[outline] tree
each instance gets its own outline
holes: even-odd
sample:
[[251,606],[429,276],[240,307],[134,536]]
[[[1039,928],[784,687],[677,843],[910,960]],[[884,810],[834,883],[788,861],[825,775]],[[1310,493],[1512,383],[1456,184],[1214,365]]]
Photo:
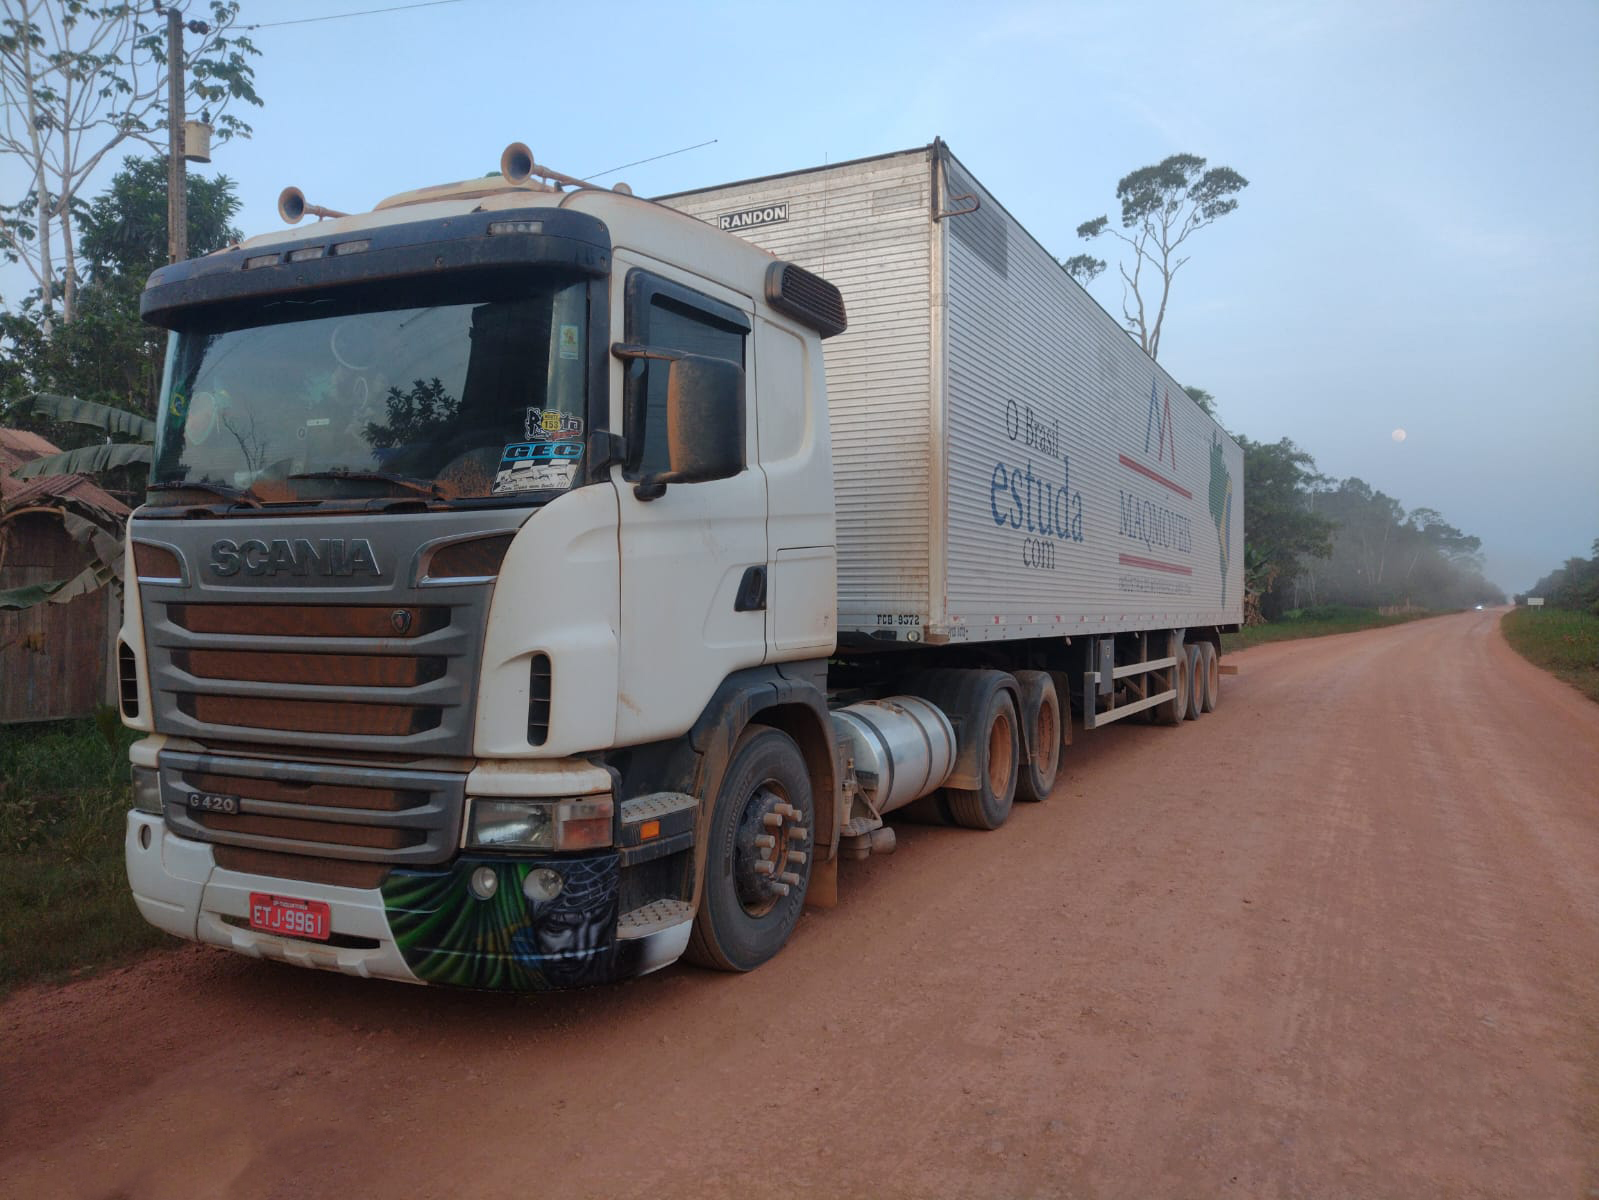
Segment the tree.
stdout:
[[[7,0],[7,14],[0,22],[0,80],[5,104],[0,110],[0,150],[17,156],[26,165],[27,192],[10,203],[0,203],[0,245],[7,260],[24,263],[37,284],[43,327],[53,327],[58,288],[63,324],[76,316],[78,281],[74,226],[82,212],[78,193],[108,154],[130,140],[164,151],[167,104],[167,52],[161,7],[136,3],[94,3],[89,0]],[[234,100],[259,105],[247,56],[259,53],[246,37],[228,33],[238,18],[238,0],[209,0],[210,22],[190,20],[186,28],[201,39],[186,55],[185,98],[209,109],[220,141],[249,134],[250,127],[225,111]]]
[[[1173,279],[1190,258],[1177,252],[1195,232],[1236,209],[1237,195],[1249,182],[1229,167],[1206,168],[1206,159],[1187,154],[1175,154],[1157,164],[1138,169],[1119,181],[1116,194],[1121,206],[1121,231],[1111,227],[1105,215],[1077,226],[1077,236],[1090,241],[1107,232],[1132,249],[1132,266],[1118,264],[1123,283],[1124,323],[1151,358],[1157,358]],[[1084,287],[1106,269],[1106,261],[1081,253],[1062,262],[1067,271]],[[1146,269],[1159,278],[1145,278]]]
[[[150,273],[166,262],[167,230],[166,165],[163,159],[127,157],[104,192],[82,207],[81,226],[85,278],[75,321],[47,327],[37,304],[24,304],[20,310],[0,317],[0,396],[22,397],[42,392],[68,395],[153,416],[160,381],[166,334],[140,321],[139,296]],[[241,235],[230,225],[240,206],[233,181],[222,175],[211,180],[191,173],[187,177],[189,243],[196,254],[205,254],[236,241]]]
[[1282,612],[1281,590],[1299,575],[1304,557],[1325,557],[1331,553],[1332,522],[1313,510],[1313,487],[1324,479],[1316,473],[1313,457],[1286,438],[1276,443],[1259,443],[1239,435],[1238,440],[1244,452],[1246,572],[1254,577],[1262,612],[1267,618]]
[[1187,385],[1183,390],[1199,407],[1206,415],[1215,418],[1216,414],[1216,407],[1215,396],[1204,389]]
[[1346,479],[1315,494],[1316,509],[1337,523],[1328,560],[1306,572],[1313,601],[1369,607],[1396,606],[1432,609],[1460,608],[1475,603],[1502,600],[1502,593],[1483,577],[1479,539],[1452,527],[1437,510],[1421,506],[1407,515],[1401,503],[1357,478]]
[[1548,606],[1588,612],[1599,616],[1599,539],[1595,539],[1591,548],[1593,557],[1588,559],[1572,556],[1564,565],[1540,579],[1527,594],[1543,598]]

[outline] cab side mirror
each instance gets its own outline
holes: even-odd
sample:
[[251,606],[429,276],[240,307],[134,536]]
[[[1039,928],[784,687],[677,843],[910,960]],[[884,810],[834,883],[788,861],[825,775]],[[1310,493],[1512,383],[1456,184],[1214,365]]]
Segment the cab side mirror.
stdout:
[[[612,352],[630,363],[633,371],[641,374],[650,359],[665,365],[667,374],[664,422],[667,468],[636,479],[634,492],[640,500],[654,500],[664,493],[667,484],[706,482],[733,477],[745,470],[745,375],[742,367],[725,359],[618,344]],[[633,391],[637,401],[627,405],[625,434],[628,460],[635,465],[642,460],[648,425],[645,408],[647,381],[640,377]]]
[[666,424],[669,468],[659,482],[703,482],[733,477],[745,469],[745,376],[742,368],[727,360],[687,354],[670,362],[667,390]]

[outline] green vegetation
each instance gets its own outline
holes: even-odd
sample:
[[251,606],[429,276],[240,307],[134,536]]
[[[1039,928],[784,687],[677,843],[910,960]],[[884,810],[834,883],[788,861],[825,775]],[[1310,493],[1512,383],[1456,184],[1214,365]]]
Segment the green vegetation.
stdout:
[[170,940],[142,920],[129,895],[123,863],[122,836],[126,812],[131,805],[127,748],[134,735],[122,728],[113,711],[105,708],[97,719],[0,729],[0,995],[19,984],[62,979],[124,959]]
[[1278,620],[1270,623],[1247,626],[1238,633],[1224,635],[1222,641],[1223,652],[1234,652],[1263,643],[1333,635],[1400,624],[1439,614],[1431,611],[1416,611],[1386,615],[1375,610],[1339,605],[1325,605],[1318,607],[1288,611]]
[[1541,609],[1519,608],[1507,614],[1501,622],[1501,630],[1511,646],[1531,662],[1573,685],[1593,700],[1599,701],[1599,614],[1546,607]]
[[[1564,565],[1541,578],[1526,595],[1542,598],[1546,606],[1577,611],[1599,616],[1599,537],[1592,543],[1592,558],[1586,559],[1576,556],[1568,558]],[[1521,603],[1523,597],[1518,597],[1516,602]]]

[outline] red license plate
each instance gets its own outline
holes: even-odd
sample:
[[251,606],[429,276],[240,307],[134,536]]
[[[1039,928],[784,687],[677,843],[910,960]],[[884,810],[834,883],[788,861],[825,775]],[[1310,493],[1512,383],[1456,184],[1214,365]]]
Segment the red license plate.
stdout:
[[330,908],[328,903],[260,893],[251,893],[249,922],[252,929],[282,935],[325,941],[330,937]]

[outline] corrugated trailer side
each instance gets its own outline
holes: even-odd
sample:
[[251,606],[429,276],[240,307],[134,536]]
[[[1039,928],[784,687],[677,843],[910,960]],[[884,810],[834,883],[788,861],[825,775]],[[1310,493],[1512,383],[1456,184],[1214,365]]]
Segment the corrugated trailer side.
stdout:
[[946,610],[934,618],[933,633],[956,641],[1236,624],[1242,620],[1242,451],[941,144],[934,144],[940,163],[942,222],[937,250],[942,268],[945,324],[942,338],[948,492],[946,551]]
[[938,643],[1237,624],[1242,616],[1242,451],[937,141],[917,149],[661,198],[662,202],[724,228],[828,278],[844,293],[850,329],[825,343],[838,521],[840,632]]
[[844,293],[850,328],[824,343],[833,455],[838,546],[839,631],[874,631],[880,614],[915,614],[924,623],[930,614],[930,553],[935,540],[928,515],[936,510],[931,467],[936,434],[932,426],[933,229],[928,218],[932,184],[927,149],[920,149],[661,198],[662,203],[735,233],[830,280]]

